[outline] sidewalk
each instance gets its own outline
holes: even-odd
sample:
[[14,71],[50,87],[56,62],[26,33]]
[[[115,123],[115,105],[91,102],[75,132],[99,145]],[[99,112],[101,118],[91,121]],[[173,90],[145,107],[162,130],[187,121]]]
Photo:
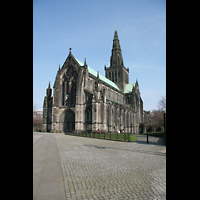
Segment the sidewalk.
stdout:
[[54,134],[40,134],[38,133],[34,135],[33,133],[33,138],[34,138],[36,138],[33,145],[33,200],[64,200],[66,199],[65,195],[64,186],[61,167],[60,163],[60,159]]

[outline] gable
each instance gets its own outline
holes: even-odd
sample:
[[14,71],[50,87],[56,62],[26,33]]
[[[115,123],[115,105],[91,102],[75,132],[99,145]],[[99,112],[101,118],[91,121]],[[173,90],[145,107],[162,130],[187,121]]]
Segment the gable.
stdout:
[[[78,72],[78,68],[81,66],[84,66],[84,63],[75,58],[71,53],[70,53],[67,58],[61,69],[62,69],[69,65],[73,65],[77,70]],[[107,84],[112,87],[120,91],[120,90],[116,84],[102,75],[100,73],[99,75],[99,79]],[[88,66],[88,70],[89,74],[93,75],[93,76],[97,77],[97,71],[94,70]]]
[[72,52],[70,52],[61,69],[62,71],[62,69],[67,67],[69,65],[74,66],[76,69],[78,73],[78,71],[79,67],[84,65],[84,64],[76,59],[71,53]]

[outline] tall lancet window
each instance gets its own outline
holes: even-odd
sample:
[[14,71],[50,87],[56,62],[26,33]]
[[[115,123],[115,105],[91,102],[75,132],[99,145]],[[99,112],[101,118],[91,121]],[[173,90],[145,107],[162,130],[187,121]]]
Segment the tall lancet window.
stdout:
[[62,101],[64,106],[74,107],[76,103],[76,89],[77,77],[77,73],[75,69],[73,68],[75,67],[70,66],[66,73],[65,75],[64,73],[63,80],[63,93],[62,97],[63,101]]

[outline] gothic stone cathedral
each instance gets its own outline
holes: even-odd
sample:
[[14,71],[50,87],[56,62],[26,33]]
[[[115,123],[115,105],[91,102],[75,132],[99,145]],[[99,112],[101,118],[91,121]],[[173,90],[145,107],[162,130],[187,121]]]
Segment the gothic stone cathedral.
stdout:
[[141,98],[137,79],[135,83],[129,83],[129,69],[124,66],[120,44],[117,31],[115,30],[113,42],[112,53],[110,59],[110,67],[105,67],[105,77],[100,74],[91,68],[86,64],[86,60],[82,63],[73,56],[70,49],[69,54],[61,69],[58,70],[53,87],[53,97],[52,94],[52,90],[49,82],[49,87],[47,88],[43,106],[43,131],[60,132],[80,132],[84,131],[91,132],[96,132],[98,128],[102,132],[106,132],[111,133],[116,132],[121,129],[128,133],[139,133],[143,132],[143,102]]

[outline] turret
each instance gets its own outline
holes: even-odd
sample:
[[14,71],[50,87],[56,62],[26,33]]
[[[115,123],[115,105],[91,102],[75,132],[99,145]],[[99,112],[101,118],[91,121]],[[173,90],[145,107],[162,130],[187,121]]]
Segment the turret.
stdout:
[[52,98],[54,97],[51,97],[52,91],[51,87],[50,86],[50,80],[49,83],[47,90],[46,88],[46,95],[44,99],[43,108],[43,131],[47,132],[51,131],[51,127],[52,115]]

